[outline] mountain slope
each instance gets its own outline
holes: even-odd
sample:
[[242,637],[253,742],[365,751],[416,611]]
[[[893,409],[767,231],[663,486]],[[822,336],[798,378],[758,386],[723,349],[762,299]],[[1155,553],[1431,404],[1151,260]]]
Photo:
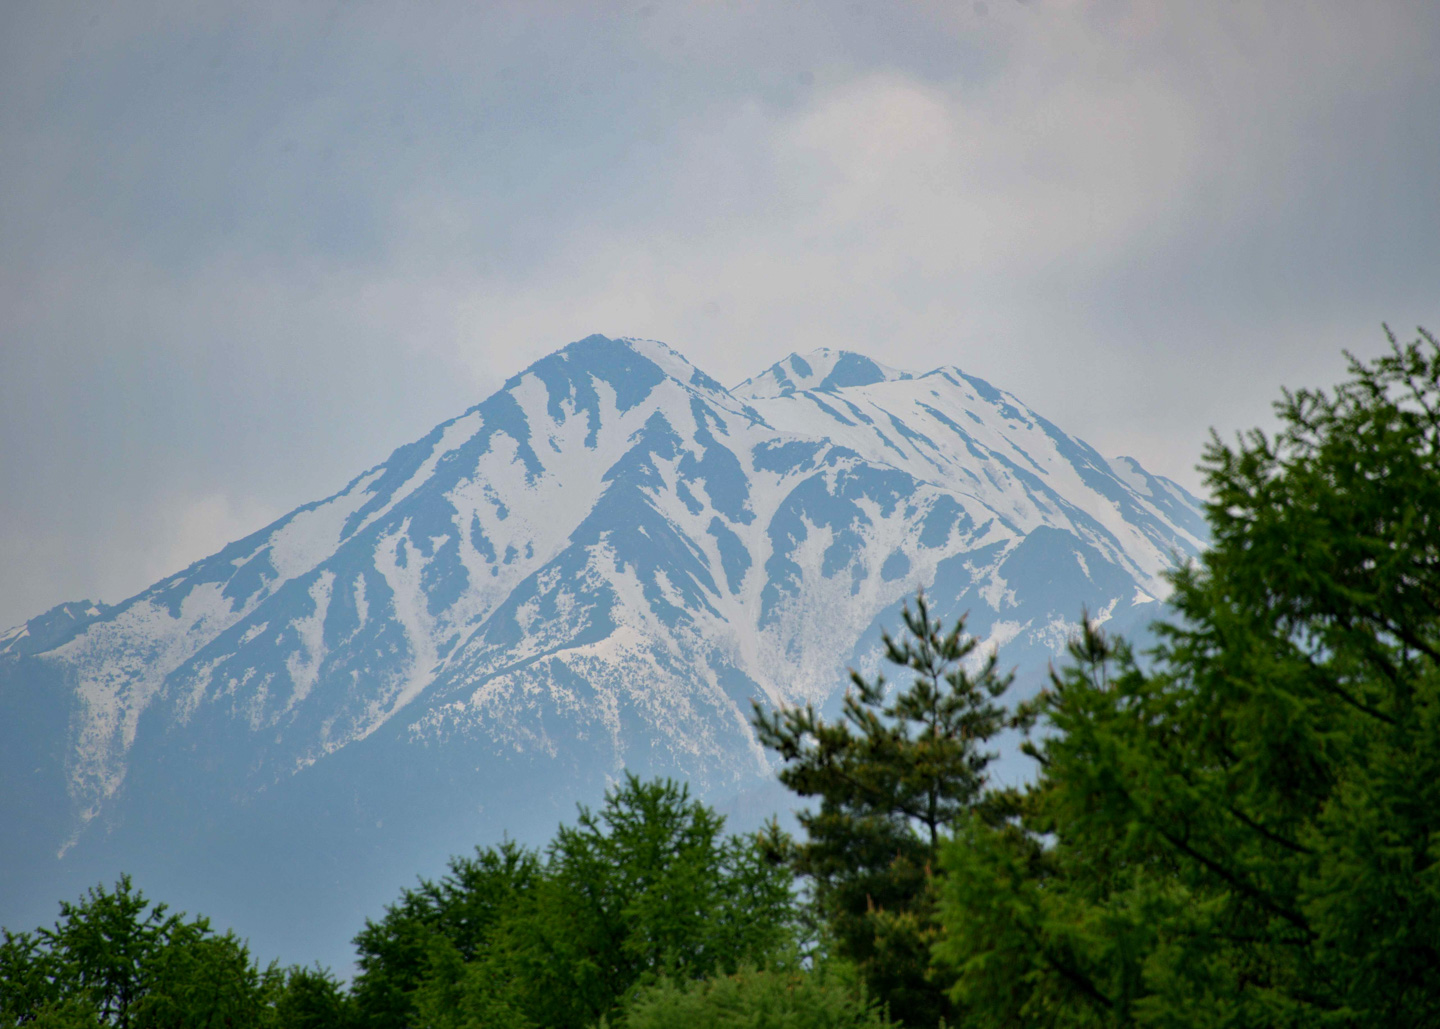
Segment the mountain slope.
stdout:
[[[1129,459],[1107,460],[1006,393],[950,367],[915,376],[842,351],[795,355],[730,391],[660,343],[592,336],[539,361],[484,401],[357,477],[336,495],[306,506],[118,605],[66,604],[0,637],[0,817],[26,829],[0,844],[0,922],[20,925],[21,897],[64,895],[62,886],[127,868],[152,869],[217,912],[310,909],[309,930],[250,928],[283,948],[312,945],[330,921],[374,912],[374,895],[339,902],[298,865],[318,861],[339,882],[384,892],[468,841],[549,828],[577,798],[593,800],[620,768],[685,777],[717,802],[767,788],[771,769],[747,727],[751,700],[835,702],[847,665],[874,666],[879,624],[894,625],[899,602],[923,585],[946,617],[969,610],[971,628],[1019,666],[1026,686],[1073,629],[1082,604],[1123,626],[1153,618],[1167,566],[1204,545],[1197,500]],[[259,870],[290,867],[296,882],[281,901]],[[215,894],[219,865],[232,869],[232,885]]]

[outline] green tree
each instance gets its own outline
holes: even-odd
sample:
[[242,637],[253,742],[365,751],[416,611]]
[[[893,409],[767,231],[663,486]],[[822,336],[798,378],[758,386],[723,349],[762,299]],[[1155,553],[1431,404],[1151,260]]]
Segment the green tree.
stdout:
[[[723,818],[689,797],[687,788],[670,780],[646,782],[628,775],[597,813],[582,807],[575,825],[561,827],[541,863],[531,855],[509,867],[497,860],[488,865],[495,874],[469,878],[452,876],[452,886],[413,892],[362,935],[367,963],[355,991],[363,1006],[367,996],[404,1000],[370,1012],[405,1010],[405,1020],[373,1025],[413,1024],[426,1029],[467,1029],[484,1026],[586,1027],[615,1012],[630,989],[663,976],[685,979],[737,968],[744,961],[762,961],[791,944],[793,913],[789,869],[771,862],[754,838],[723,835]],[[485,915],[457,920],[444,912],[465,908]]]
[[550,848],[546,889],[540,892],[537,917],[526,926],[521,951],[528,959],[526,979],[536,991],[532,1011],[550,1013],[536,1020],[545,1025],[585,1025],[610,1012],[632,986],[665,975],[684,979],[735,969],[741,961],[763,959],[789,943],[792,880],[787,870],[768,862],[753,838],[723,836],[724,819],[690,797],[686,786],[667,780],[643,782],[632,775],[610,793],[598,814],[582,807],[576,825],[561,828]]
[[247,946],[232,933],[214,934],[202,918],[190,923],[183,923],[146,963],[143,972],[144,994],[135,1002],[133,1024],[139,1029],[236,1029],[267,1024],[272,1013],[271,1001],[277,989],[283,988],[282,974],[274,965],[262,970],[251,960]]
[[367,1029],[399,1029],[410,1024],[414,1016],[414,993],[429,972],[437,941],[445,941],[460,963],[478,959],[494,937],[503,918],[528,897],[543,876],[539,853],[508,840],[495,847],[476,850],[474,857],[454,857],[449,862],[447,874],[437,881],[422,879],[416,888],[406,889],[378,922],[369,920],[355,939],[359,972],[352,986],[357,1018]]
[[481,959],[466,962],[451,942],[441,937],[434,937],[430,942],[427,973],[422,985],[414,994],[414,1013],[411,1025],[423,1029],[533,1029],[536,1025],[521,1008],[534,1006],[526,1003],[528,991],[514,980],[515,954],[506,951],[502,945],[491,947]]
[[317,966],[312,968],[294,966],[287,970],[273,1000],[273,1024],[276,1029],[349,1029],[356,1021],[353,1002],[347,991],[329,970]]
[[908,634],[900,640],[882,635],[887,661],[913,673],[912,685],[888,696],[883,676],[870,680],[853,671],[842,720],[828,723],[810,706],[767,711],[756,707],[755,724],[761,741],[785,761],[779,780],[799,796],[820,798],[820,807],[798,815],[806,836],[790,854],[797,872],[809,879],[817,905],[830,930],[838,954],[856,964],[872,991],[906,1025],[934,1025],[950,1013],[946,991],[929,977],[929,950],[935,934],[933,874],[941,836],[980,802],[992,754],[983,747],[1007,722],[999,701],[1011,678],[998,672],[994,654],[972,674],[965,665],[979,644],[965,633],[963,616],[947,633],[921,593],[913,610],[906,604],[902,616]]
[[1429,1026],[1440,1024],[1440,500],[1440,345],[1424,333],[1369,364],[1351,358],[1350,378],[1332,391],[1288,392],[1276,407],[1283,426],[1274,437],[1254,431],[1229,446],[1215,439],[1205,455],[1213,546],[1197,565],[1175,573],[1175,623],[1164,627],[1153,664],[1142,670],[1125,647],[1088,628],[1038,707],[1047,731],[1032,747],[1041,771],[1015,819],[1001,826],[967,822],[945,854],[944,938],[936,949],[970,1025]]
[[37,1013],[61,1001],[64,985],[56,974],[54,958],[33,933],[15,933],[8,929],[0,929],[0,1027],[7,1029],[35,1018]]
[[770,969],[743,967],[733,974],[686,981],[667,979],[638,990],[627,1000],[623,1014],[614,1024],[622,1029],[785,1029],[889,1029],[893,1024],[859,983],[848,981],[823,965],[810,971],[794,967]]
[[109,1026],[118,1029],[209,1029],[260,1025],[269,1017],[271,996],[280,979],[274,966],[262,970],[251,960],[247,946],[232,933],[216,934],[204,917],[188,920],[160,903],[151,904],[126,875],[121,877],[113,891],[93,886],[79,903],[61,902],[61,916],[53,928],[18,934],[5,931],[0,949],[0,1025]]

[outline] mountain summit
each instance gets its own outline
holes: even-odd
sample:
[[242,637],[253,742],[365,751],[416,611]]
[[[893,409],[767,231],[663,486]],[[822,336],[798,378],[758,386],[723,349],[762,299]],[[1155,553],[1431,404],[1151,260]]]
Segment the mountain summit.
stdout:
[[819,348],[804,355],[792,354],[760,374],[736,386],[732,393],[743,397],[768,398],[811,390],[831,391],[850,386],[864,386],[892,380],[914,378],[913,374],[890,368],[855,352]]
[[970,612],[969,628],[1020,668],[1023,691],[1074,630],[1082,606],[1124,628],[1155,618],[1167,567],[1205,544],[1198,500],[1129,459],[1108,460],[1004,392],[951,366],[913,375],[842,350],[793,355],[730,391],[661,342],[590,336],[535,363],[487,399],[359,475],[337,494],[305,506],[118,604],[68,603],[0,636],[0,823],[18,830],[0,834],[0,923],[14,927],[43,919],[54,899],[127,869],[149,890],[246,926],[264,946],[301,959],[326,956],[416,872],[504,831],[541,837],[580,800],[594,800],[621,768],[680,777],[743,818],[771,782],[771,768],[748,727],[751,701],[836,703],[847,666],[874,667],[880,626],[895,626],[900,602],[924,586],[941,616]]

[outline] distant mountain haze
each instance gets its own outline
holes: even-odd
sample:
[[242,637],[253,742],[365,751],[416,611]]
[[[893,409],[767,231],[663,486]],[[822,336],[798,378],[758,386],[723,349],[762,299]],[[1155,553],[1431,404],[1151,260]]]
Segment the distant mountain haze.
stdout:
[[1086,610],[1121,631],[1139,631],[1161,613],[1166,570],[1206,545],[1200,501],[1126,457],[1107,459],[1003,391],[954,367],[906,373],[844,350],[793,355],[729,390],[661,342],[591,336],[536,362],[490,397],[356,477],[338,494],[305,506],[118,604],[69,602],[0,635],[0,925],[22,929],[53,919],[56,901],[126,870],[151,895],[238,928],[261,957],[349,966],[349,938],[419,873],[439,873],[446,855],[510,835],[538,842],[625,770],[682,778],[742,828],[789,804],[749,726],[751,702],[838,704],[849,667],[876,668],[880,627],[897,627],[899,604],[923,587],[944,619],[969,612],[969,629],[1017,670],[1016,696],[1032,693]]

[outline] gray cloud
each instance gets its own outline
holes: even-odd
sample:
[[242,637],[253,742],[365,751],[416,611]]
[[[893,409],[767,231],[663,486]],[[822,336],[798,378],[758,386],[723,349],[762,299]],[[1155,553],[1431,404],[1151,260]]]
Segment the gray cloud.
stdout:
[[1378,322],[1440,324],[1437,172],[1440,14],[1428,3],[931,3],[257,4],[8,5],[0,20],[0,492],[0,623],[11,624],[65,598],[117,599],[294,505],[318,496],[484,394],[536,356],[593,331],[665,338],[718,377],[736,382],[793,349],[846,345],[909,368],[954,362],[1013,390],[1073,432],[1195,486],[1194,463],[1210,426],[1227,432],[1264,421],[1280,385],[1333,381],[1345,346],[1367,354],[1382,345]]

